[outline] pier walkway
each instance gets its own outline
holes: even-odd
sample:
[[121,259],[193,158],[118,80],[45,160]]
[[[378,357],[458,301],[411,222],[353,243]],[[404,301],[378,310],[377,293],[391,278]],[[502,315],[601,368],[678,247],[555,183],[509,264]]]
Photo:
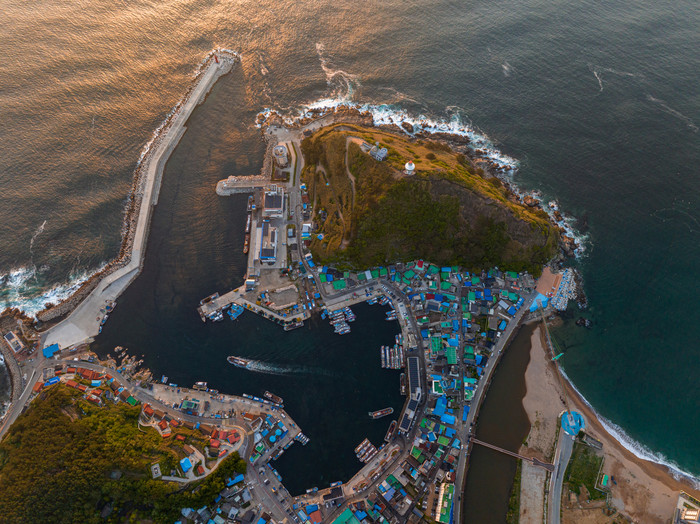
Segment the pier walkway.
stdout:
[[229,176],[227,179],[221,180],[216,184],[216,193],[220,196],[227,196],[239,193],[251,193],[256,189],[265,187],[271,183],[270,178],[265,176]]
[[43,337],[43,345],[57,343],[62,349],[88,341],[99,333],[101,317],[100,310],[108,303],[115,300],[140,273],[146,248],[152,209],[158,199],[158,193],[165,164],[181,138],[187,121],[195,108],[204,98],[218,78],[229,71],[233,63],[233,58],[226,55],[218,55],[220,62],[212,60],[200,76],[189,96],[175,115],[171,124],[163,134],[156,139],[153,152],[145,157],[141,202],[136,220],[134,239],[129,262],[124,266],[104,277],[96,287],[72,312],[67,318],[47,331]]
[[234,303],[244,307],[248,310],[272,320],[284,323],[307,320],[311,316],[307,310],[302,310],[295,314],[291,315],[283,316],[267,308],[261,306],[250,301],[243,297],[243,288],[238,288],[201,305],[198,309],[200,316],[207,317],[216,311],[224,309]]

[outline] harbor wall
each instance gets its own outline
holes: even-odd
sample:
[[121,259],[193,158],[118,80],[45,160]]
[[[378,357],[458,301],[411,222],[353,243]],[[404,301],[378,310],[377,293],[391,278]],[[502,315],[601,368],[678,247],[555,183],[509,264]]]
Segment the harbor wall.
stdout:
[[[135,169],[131,188],[125,208],[124,220],[122,226],[122,242],[117,257],[93,275],[69,297],[58,304],[50,304],[36,315],[39,330],[46,330],[71,313],[89,296],[93,293],[103,280],[130,265],[133,258],[139,222],[143,220],[147,221],[138,241],[144,247],[150,224],[151,209],[157,202],[163,171],[168,158],[186,130],[185,124],[194,108],[201,102],[219,77],[231,71],[233,65],[238,58],[236,53],[228,50],[216,49],[207,55],[196,74],[196,80],[182,99],[180,100],[155,132],[152,139],[145,147]],[[145,193],[149,193],[148,197],[151,201],[146,213],[141,212]],[[145,249],[139,249],[138,258],[138,268],[140,272]],[[168,137],[171,130],[179,128],[174,136]],[[150,169],[155,159],[155,169]],[[197,99],[191,104],[193,95]]]

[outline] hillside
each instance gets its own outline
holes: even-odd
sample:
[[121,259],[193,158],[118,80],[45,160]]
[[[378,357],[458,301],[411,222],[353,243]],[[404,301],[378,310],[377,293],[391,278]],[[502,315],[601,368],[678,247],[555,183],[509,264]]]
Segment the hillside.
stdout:
[[[301,178],[307,185],[317,227],[310,247],[316,260],[359,269],[394,262],[423,258],[442,265],[459,265],[473,269],[496,266],[503,269],[524,270],[539,274],[542,265],[557,253],[560,239],[559,230],[542,210],[525,206],[496,178],[489,177],[468,158],[455,152],[446,144],[424,140],[414,140],[381,129],[342,124],[337,124],[318,131],[301,143],[306,164]],[[388,148],[388,158],[379,163],[360,149],[362,141]],[[403,174],[405,162],[413,160],[416,167],[414,175]]]
[[[182,492],[179,486],[151,478],[149,465],[158,462],[165,471],[177,463],[183,443],[173,437],[163,438],[153,429],[140,429],[137,424],[140,408],[110,403],[103,407],[93,405],[82,399],[78,391],[57,385],[42,393],[14,423],[0,445],[0,518],[2,522],[25,523],[51,522],[56,523],[130,522],[142,518],[158,522],[175,522],[181,507],[198,507],[211,502],[224,486],[224,479],[235,471],[245,472],[245,464],[235,452],[210,475]],[[190,441],[199,437],[184,429],[178,431]]]

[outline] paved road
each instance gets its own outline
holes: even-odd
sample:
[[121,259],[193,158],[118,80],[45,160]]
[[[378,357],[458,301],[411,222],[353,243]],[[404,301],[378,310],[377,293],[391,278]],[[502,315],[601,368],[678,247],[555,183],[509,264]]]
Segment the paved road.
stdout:
[[574,438],[560,430],[554,464],[555,468],[550,481],[549,498],[547,512],[547,524],[560,524],[561,503],[563,480],[566,469],[572,453]]

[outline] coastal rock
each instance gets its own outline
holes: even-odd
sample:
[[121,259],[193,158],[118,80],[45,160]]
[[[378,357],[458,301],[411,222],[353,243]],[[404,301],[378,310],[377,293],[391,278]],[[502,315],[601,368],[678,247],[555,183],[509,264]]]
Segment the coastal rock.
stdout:
[[409,122],[402,122],[401,125],[402,128],[407,132],[412,134],[414,131],[414,127],[413,125],[408,123]]
[[533,196],[529,195],[525,195],[523,198],[523,203],[529,207],[536,207],[540,204],[539,203]]
[[578,246],[573,238],[562,234],[561,241],[562,245],[562,249],[567,257],[573,258],[575,255],[575,251]]
[[563,219],[563,217],[559,211],[560,210],[554,210],[553,213],[553,215],[555,219],[557,222],[561,222]]

